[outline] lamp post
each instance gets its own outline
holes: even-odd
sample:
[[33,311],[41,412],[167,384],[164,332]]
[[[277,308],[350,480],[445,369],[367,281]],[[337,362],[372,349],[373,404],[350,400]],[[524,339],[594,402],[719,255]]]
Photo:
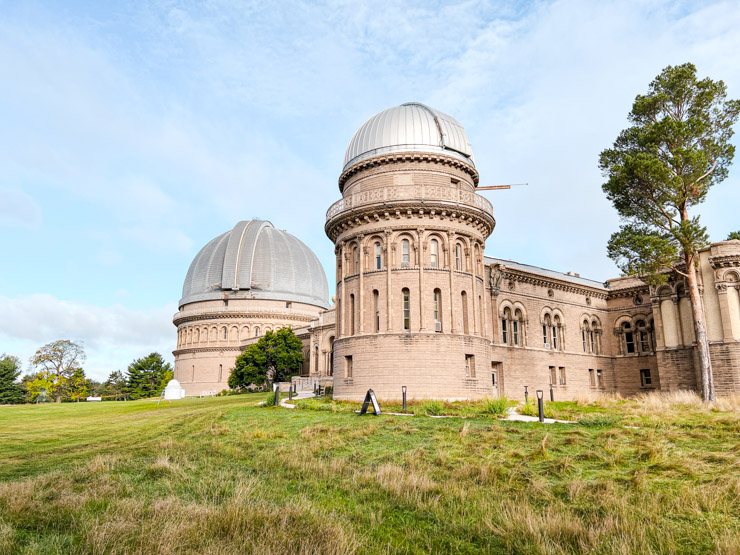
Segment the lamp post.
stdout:
[[529,403],[528,402],[528,386],[526,385],[524,386],[525,392],[525,404]]
[[406,412],[407,408],[407,386],[402,386],[402,394],[403,412]]
[[551,402],[554,402],[554,396],[553,387],[551,383],[550,386],[550,398]]
[[538,406],[539,422],[544,423],[544,402],[543,397],[544,393],[543,390],[536,390],[536,394],[537,398]]

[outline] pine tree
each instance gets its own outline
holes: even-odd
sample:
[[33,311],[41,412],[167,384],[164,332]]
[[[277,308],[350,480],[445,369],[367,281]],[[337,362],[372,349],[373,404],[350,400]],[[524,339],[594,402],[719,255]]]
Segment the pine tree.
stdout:
[[172,368],[170,364],[165,362],[163,358],[160,354],[155,352],[142,359],[136,359],[128,366],[127,373],[127,386],[126,391],[130,399],[138,399],[160,395],[166,384],[172,378],[173,374]]
[[18,380],[21,370],[20,360],[16,357],[3,354],[0,358],[0,405],[7,404],[22,403],[25,399],[24,391]]

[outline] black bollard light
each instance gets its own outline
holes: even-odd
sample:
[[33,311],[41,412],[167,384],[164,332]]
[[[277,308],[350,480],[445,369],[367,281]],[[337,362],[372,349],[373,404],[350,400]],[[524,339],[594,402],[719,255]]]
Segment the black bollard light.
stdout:
[[525,404],[529,403],[528,402],[528,386],[525,385],[524,387],[525,391]]
[[293,393],[296,394],[297,394],[297,382],[294,382],[293,385]]
[[407,386],[402,386],[402,394],[403,412],[406,412],[407,408]]
[[279,385],[276,385],[275,390],[274,402],[274,406],[278,406],[279,402],[279,397],[280,393],[279,389]]
[[554,402],[554,394],[552,385],[550,385],[550,398],[551,402]]
[[544,392],[541,390],[536,390],[536,393],[538,404],[539,422],[544,422],[544,398],[543,400]]
[[293,397],[293,390],[292,388],[293,387],[289,388],[289,396],[288,400],[291,401]]

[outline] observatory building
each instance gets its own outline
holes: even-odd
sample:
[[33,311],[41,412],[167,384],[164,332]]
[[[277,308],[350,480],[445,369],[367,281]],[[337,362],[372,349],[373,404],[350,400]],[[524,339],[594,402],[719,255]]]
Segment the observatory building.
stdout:
[[189,396],[228,389],[227,381],[235,360],[249,338],[258,337],[268,331],[288,326],[298,328],[307,326],[329,307],[328,285],[324,271],[316,255],[301,241],[285,231],[276,229],[267,221],[254,220],[238,222],[233,229],[218,236],[205,245],[195,257],[186,275],[178,310],[173,319],[177,331],[177,348],[175,352],[175,376]]
[[[479,177],[468,136],[459,121],[423,104],[409,103],[380,112],[362,125],[349,143],[338,182],[341,197],[326,213],[325,232],[334,245],[336,302],[330,309],[325,275],[315,255],[300,240],[261,221],[244,222],[207,244],[190,265],[175,321],[178,331],[175,376],[190,395],[224,388],[237,354],[267,330],[291,325],[304,343],[305,362],[300,375],[332,382],[336,399],[360,400],[371,387],[379,398],[400,398],[404,386],[410,398],[471,399],[501,395],[522,399],[525,389],[550,389],[561,400],[607,392],[628,395],[650,390],[698,389],[700,383],[690,301],[682,276],[671,275],[666,285],[656,288],[630,276],[602,282],[485,255],[485,242],[496,226],[492,204],[476,193]],[[717,394],[740,393],[740,241],[716,242],[700,253],[700,278]]]

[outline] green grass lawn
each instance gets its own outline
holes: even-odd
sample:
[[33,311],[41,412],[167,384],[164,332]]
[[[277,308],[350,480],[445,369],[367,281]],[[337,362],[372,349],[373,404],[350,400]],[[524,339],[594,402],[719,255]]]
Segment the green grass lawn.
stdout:
[[608,400],[598,403],[555,403],[549,408],[556,417],[584,421],[574,425],[547,425],[503,421],[472,406],[457,409],[467,417],[435,419],[424,416],[354,415],[354,406],[326,401],[295,410],[259,407],[264,393],[217,398],[189,399],[159,406],[150,401],[0,407],[0,553],[286,553],[485,552],[544,553],[740,553],[740,413],[730,405],[708,409],[690,400],[636,401]]

